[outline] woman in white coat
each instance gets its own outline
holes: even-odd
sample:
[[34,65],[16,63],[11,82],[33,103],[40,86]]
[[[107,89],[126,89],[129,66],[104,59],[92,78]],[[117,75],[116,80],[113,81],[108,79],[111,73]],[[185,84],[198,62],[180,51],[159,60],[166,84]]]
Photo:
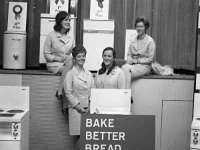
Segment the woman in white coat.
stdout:
[[61,11],[56,15],[55,19],[56,23],[54,27],[54,31],[48,34],[44,44],[44,50],[43,48],[44,54],[45,59],[46,57],[46,62],[47,70],[52,73],[59,74],[61,74],[61,78],[59,88],[56,93],[57,98],[63,102],[63,113],[66,113],[67,107],[67,101],[63,99],[62,93],[63,91],[63,82],[66,74],[73,66],[73,61],[71,56],[72,49],[75,45],[75,40],[73,34],[70,29],[71,29],[70,24],[70,14],[69,14],[65,11]]
[[115,60],[116,58],[116,54],[115,50],[111,47],[107,47],[103,50],[102,55],[103,61],[101,66],[102,66],[97,73],[96,77],[95,78],[95,87],[97,88],[114,89],[124,89],[125,87],[125,77],[124,73],[121,68],[119,68],[116,64]]
[[76,145],[76,149],[79,149],[79,140],[80,130],[81,118],[81,114],[89,112],[88,111],[89,103],[89,99],[91,91],[91,88],[95,87],[94,86],[94,80],[92,75],[91,72],[85,70],[83,66],[85,62],[86,54],[86,50],[83,46],[79,45],[78,45],[74,47],[72,51],[72,55],[74,60],[74,65],[72,69],[68,72],[67,73],[64,82],[64,89],[66,96],[68,100],[69,124],[69,131],[70,135],[77,135],[78,137],[77,143]]
[[131,81],[134,79],[147,75],[151,73],[151,64],[153,61],[155,55],[156,47],[155,43],[152,37],[149,36],[146,32],[149,27],[149,21],[144,17],[140,17],[136,19],[135,23],[135,27],[137,31],[138,35],[133,40],[130,44],[129,47],[127,55],[127,60],[126,64],[122,66],[122,68],[125,74],[126,83],[126,87],[127,89],[131,89]]

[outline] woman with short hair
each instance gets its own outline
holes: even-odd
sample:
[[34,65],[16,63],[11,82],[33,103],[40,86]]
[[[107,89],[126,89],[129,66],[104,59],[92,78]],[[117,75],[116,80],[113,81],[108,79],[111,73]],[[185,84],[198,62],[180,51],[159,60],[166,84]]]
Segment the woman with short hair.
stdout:
[[152,37],[149,36],[146,32],[149,27],[149,21],[144,17],[140,17],[136,19],[135,23],[135,27],[137,31],[138,34],[133,40],[130,44],[128,49],[127,58],[126,64],[122,66],[123,71],[124,71],[126,82],[126,87],[127,89],[131,89],[131,80],[134,79],[147,75],[151,73],[151,64],[153,60],[155,55],[156,47],[155,43]]
[[70,135],[77,135],[78,139],[76,145],[76,149],[79,149],[80,127],[81,123],[81,114],[87,113],[89,110],[88,111],[89,105],[89,101],[91,90],[94,86],[94,80],[92,74],[88,71],[84,69],[85,60],[86,56],[86,50],[82,45],[78,45],[73,48],[72,53],[74,61],[74,65],[72,69],[68,72],[67,73],[64,82],[64,88],[65,94],[68,100],[69,124],[69,131]]

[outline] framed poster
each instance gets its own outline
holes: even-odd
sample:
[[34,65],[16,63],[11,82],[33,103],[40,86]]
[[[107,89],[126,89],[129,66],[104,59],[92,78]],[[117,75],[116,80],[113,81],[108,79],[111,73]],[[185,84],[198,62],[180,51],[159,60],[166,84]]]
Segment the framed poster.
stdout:
[[68,13],[69,4],[69,0],[50,0],[50,14],[56,14],[60,11],[67,11]]
[[8,19],[7,30],[10,31],[26,31],[26,27],[27,11],[27,2],[9,2]]
[[109,8],[109,0],[91,0],[90,3],[90,19],[99,20],[108,20]]

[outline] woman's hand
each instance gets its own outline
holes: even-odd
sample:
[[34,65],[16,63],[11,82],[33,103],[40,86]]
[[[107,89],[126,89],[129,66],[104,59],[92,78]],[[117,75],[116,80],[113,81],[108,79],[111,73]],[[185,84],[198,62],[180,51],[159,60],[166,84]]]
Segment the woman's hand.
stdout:
[[65,56],[59,57],[61,56],[55,56],[53,60],[53,62],[64,62],[66,60]]
[[132,63],[133,61],[133,64],[138,64],[138,60],[137,59],[133,59]]
[[70,57],[71,56],[66,55],[65,58],[64,63],[68,63],[66,64],[71,63],[69,62],[74,60]]
[[78,104],[74,107],[79,113],[83,114],[81,113],[87,113],[88,111],[88,109],[86,109],[80,106],[80,104]]
[[65,62],[66,58],[65,56],[61,56],[60,58],[60,62]]
[[138,62],[138,60],[136,59],[130,59],[132,60],[127,60],[127,63],[131,65],[139,63]]

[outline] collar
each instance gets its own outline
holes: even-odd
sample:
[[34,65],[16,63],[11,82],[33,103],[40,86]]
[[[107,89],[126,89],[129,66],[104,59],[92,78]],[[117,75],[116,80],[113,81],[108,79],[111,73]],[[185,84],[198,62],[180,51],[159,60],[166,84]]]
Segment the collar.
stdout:
[[[74,75],[78,76],[80,73],[78,69],[74,66],[73,66],[72,70]],[[85,71],[85,69],[83,68],[84,73]]]
[[59,40],[65,44],[67,44],[69,41],[71,37],[69,33],[69,31],[67,34],[61,35],[61,33],[60,32],[56,32],[56,36]]
[[87,71],[86,73],[86,71],[83,67],[83,72],[80,73],[76,67],[74,66],[72,69],[73,73],[77,78],[85,83],[89,82],[88,81],[88,79],[89,75]]
[[[143,39],[140,40],[144,40],[147,36],[147,35],[146,33]],[[139,36],[137,34],[136,39],[139,40],[138,38]]]

